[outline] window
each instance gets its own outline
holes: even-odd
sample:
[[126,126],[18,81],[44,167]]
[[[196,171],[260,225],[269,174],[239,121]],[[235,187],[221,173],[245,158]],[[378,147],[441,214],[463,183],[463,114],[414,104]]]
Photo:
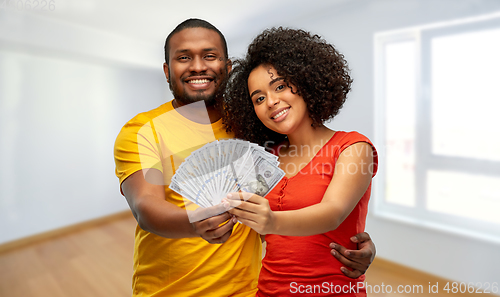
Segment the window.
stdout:
[[492,240],[500,242],[500,18],[492,16],[392,32],[377,33],[375,37],[376,140],[381,156],[380,177],[376,189],[374,214],[379,215]]

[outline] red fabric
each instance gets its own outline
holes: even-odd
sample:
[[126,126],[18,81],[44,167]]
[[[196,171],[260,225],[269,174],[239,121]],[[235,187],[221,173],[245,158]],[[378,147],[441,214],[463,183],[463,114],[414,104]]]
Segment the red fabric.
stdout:
[[[371,184],[352,212],[336,230],[319,235],[299,237],[292,236],[266,235],[267,248],[259,278],[257,296],[366,296],[365,290],[358,287],[357,282],[364,282],[364,275],[357,279],[351,279],[341,273],[340,268],[342,264],[331,255],[329,246],[330,242],[336,242],[351,250],[358,247],[350,241],[350,237],[364,231],[368,205],[371,189]],[[342,151],[352,144],[359,142],[366,142],[373,146],[369,139],[356,132],[347,132],[337,131],[334,135],[320,150],[307,165],[294,176],[289,178],[284,177],[266,197],[269,201],[272,211],[291,210],[300,209],[320,202],[331,180],[337,159]],[[374,164],[373,175],[375,175],[378,161],[374,147]],[[346,294],[335,294],[340,291],[348,292]]]

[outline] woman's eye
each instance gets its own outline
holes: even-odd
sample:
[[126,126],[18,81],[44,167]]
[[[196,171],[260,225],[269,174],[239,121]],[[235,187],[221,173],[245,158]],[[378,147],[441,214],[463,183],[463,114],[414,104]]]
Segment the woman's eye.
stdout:
[[261,103],[264,99],[264,98],[265,97],[262,96],[258,97],[255,101],[256,105],[257,104]]
[[285,86],[284,85],[280,85],[275,89],[278,91],[279,91],[285,88]]

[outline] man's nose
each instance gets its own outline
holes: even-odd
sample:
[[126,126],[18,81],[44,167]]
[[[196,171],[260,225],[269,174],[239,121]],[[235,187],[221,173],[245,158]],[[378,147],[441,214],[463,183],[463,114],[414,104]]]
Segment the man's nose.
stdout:
[[191,63],[190,67],[190,71],[195,72],[202,72],[207,70],[207,66],[204,59],[200,57],[194,57]]

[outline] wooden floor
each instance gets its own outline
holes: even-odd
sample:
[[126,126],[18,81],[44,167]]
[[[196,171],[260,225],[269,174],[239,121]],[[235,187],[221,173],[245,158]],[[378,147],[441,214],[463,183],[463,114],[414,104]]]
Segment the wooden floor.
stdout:
[[[131,289],[133,238],[136,223],[131,215],[122,215],[109,222],[75,231],[71,233],[37,242],[0,251],[0,296],[17,297],[122,297],[131,296]],[[428,293],[429,281],[434,285],[437,280],[442,284],[446,281],[382,260],[375,260],[367,274],[367,284],[372,286],[372,293],[368,296],[391,296],[395,297],[404,296],[431,296],[441,297],[450,295],[440,289],[440,294],[432,294]],[[411,292],[397,294],[396,289],[401,285],[409,291],[411,285]],[[386,292],[389,285],[393,290],[392,294],[382,293],[384,287]],[[468,296],[467,294],[451,294],[455,295]],[[420,285],[423,291],[417,292]],[[492,295],[482,294],[483,297]]]
[[136,224],[134,218],[130,215],[102,225],[93,227],[12,250],[3,252],[0,256],[0,296],[11,297],[98,297],[131,296],[131,284],[134,232]]
[[[371,290],[367,290],[368,296],[387,297],[391,296],[396,297],[436,296],[441,297],[448,296],[461,296],[459,297],[471,296],[496,297],[498,295],[479,292],[479,289],[471,287],[466,288],[464,283],[460,289],[460,282],[445,279],[425,273],[381,259],[375,259],[366,274],[366,286],[371,285]],[[444,289],[448,282],[448,292]],[[467,289],[475,293],[467,293]],[[461,290],[466,293],[460,293]],[[456,293],[452,292],[456,289]],[[453,288],[455,285],[457,288]]]

